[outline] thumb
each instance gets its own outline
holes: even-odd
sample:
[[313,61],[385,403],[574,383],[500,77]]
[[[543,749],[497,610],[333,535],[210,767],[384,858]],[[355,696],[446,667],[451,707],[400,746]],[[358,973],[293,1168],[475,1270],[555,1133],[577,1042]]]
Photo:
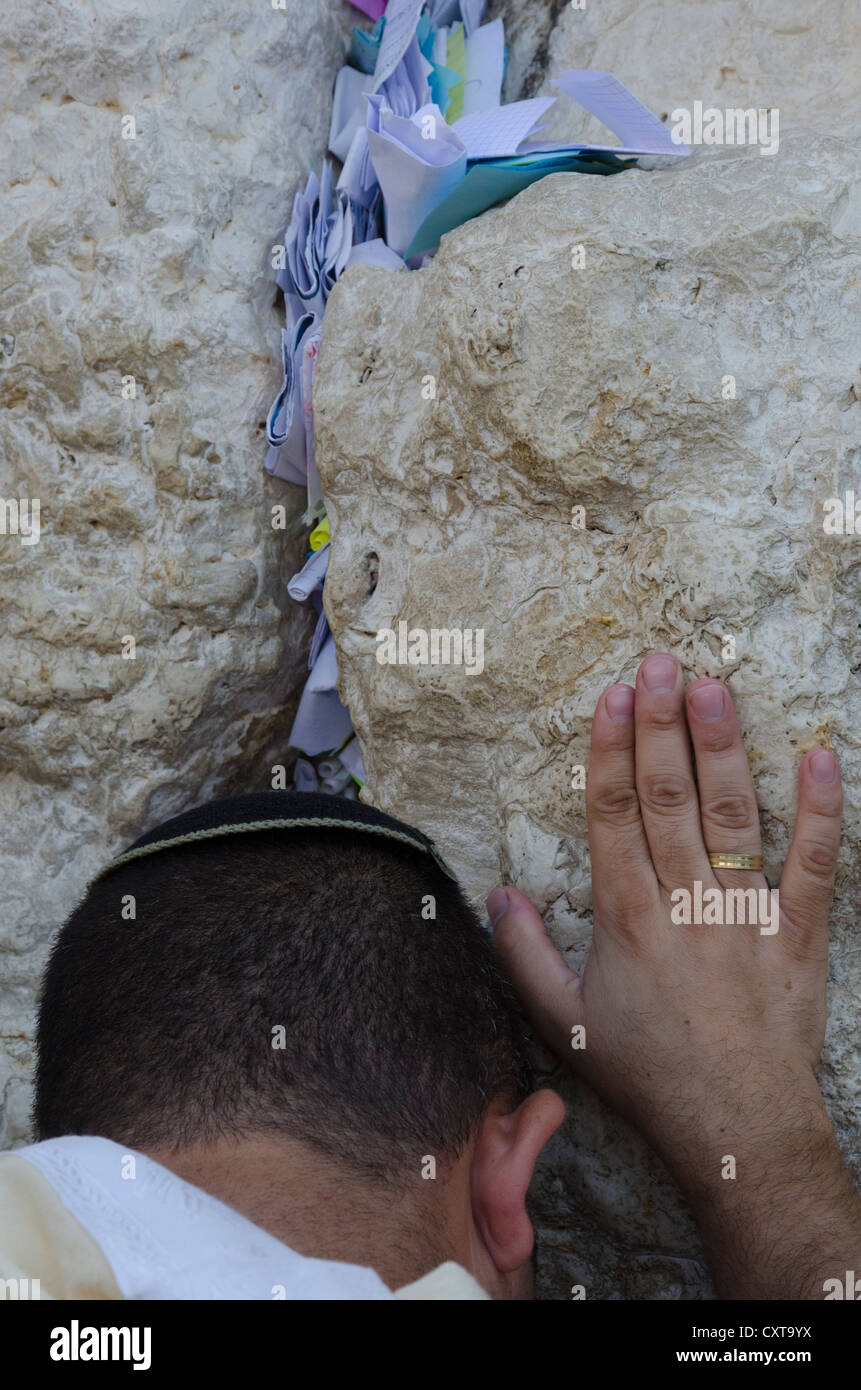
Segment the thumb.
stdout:
[[486,905],[493,928],[494,945],[504,969],[514,988],[527,1018],[547,1046],[567,1064],[572,1062],[572,1029],[581,1023],[581,979],[566,964],[561,954],[551,941],[541,916],[527,897],[513,886],[497,887],[488,897]]

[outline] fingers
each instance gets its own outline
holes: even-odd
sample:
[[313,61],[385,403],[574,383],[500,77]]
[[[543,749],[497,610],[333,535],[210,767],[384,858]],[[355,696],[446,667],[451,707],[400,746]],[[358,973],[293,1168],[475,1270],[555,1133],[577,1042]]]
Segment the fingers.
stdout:
[[814,954],[827,953],[827,922],[830,909],[839,844],[842,812],[842,786],[838,761],[831,750],[816,749],[805,755],[799,770],[798,809],[793,837],[780,882],[780,905],[785,928],[791,935],[795,947],[803,946]]
[[[703,838],[707,852],[761,853],[759,814],[750,770],[733,701],[729,691],[721,681],[709,679],[695,682],[687,691],[686,702],[688,725],[695,755]],[[718,870],[711,870],[722,887],[752,887],[759,881],[748,870]]]
[[653,905],[657,895],[657,882],[641,816],[635,781],[634,726],[634,690],[626,685],[613,685],[598,700],[592,725],[590,754],[586,790],[586,808],[594,895],[602,908],[618,919],[626,909]]
[[684,709],[683,679],[679,662],[668,654],[653,654],[641,664],[637,676],[635,703],[635,750],[636,784],[644,827],[657,877],[668,893],[695,880],[710,881],[711,873],[703,840],[697,791],[694,781]]
[[571,1059],[572,1029],[580,1023],[580,978],[566,966],[562,956],[550,940],[541,916],[527,897],[516,888],[508,886],[495,889],[487,899],[487,910],[493,925],[494,944],[505,971],[512,983],[528,1020],[550,1048],[566,1061]]

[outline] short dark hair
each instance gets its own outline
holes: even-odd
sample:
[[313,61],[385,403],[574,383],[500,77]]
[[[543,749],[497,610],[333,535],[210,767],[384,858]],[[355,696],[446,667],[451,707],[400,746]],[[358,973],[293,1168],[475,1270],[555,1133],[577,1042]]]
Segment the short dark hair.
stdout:
[[[392,1179],[430,1153],[441,1161],[459,1154],[493,1098],[516,1104],[533,1088],[527,1037],[511,988],[499,968],[487,933],[453,881],[421,849],[346,829],[315,828],[244,833],[170,848],[118,867],[97,882],[61,930],[47,965],[40,1002],[34,1120],[38,1139],[83,1133],[113,1139],[131,1148],[180,1148],[224,1137],[277,1132],[306,1142],[366,1176]],[[428,898],[435,899],[435,918],[421,915]],[[122,906],[134,899],[134,919],[125,920]]]

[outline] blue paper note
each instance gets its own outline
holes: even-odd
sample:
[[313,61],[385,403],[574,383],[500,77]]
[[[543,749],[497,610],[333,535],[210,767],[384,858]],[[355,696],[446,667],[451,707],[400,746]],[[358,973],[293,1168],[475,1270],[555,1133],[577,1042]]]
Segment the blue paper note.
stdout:
[[576,152],[563,151],[559,154],[519,156],[506,160],[479,161],[470,167],[464,179],[424,220],[404,252],[405,261],[437,247],[442,236],[489,208],[515,195],[536,181],[553,172],[578,172],[590,174],[610,174],[618,172],[628,166],[615,158],[579,157]]
[[371,33],[355,27],[353,31],[351,47],[348,61],[351,66],[367,74],[373,74],[377,59],[385,18],[381,17],[377,22],[374,29]]

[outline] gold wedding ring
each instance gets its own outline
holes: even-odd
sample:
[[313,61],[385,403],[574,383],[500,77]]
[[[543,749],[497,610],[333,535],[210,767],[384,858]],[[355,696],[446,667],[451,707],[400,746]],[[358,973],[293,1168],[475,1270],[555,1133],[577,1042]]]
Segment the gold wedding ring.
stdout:
[[763,856],[759,854],[745,854],[737,853],[717,852],[708,854],[709,863],[713,868],[751,870],[763,870]]

